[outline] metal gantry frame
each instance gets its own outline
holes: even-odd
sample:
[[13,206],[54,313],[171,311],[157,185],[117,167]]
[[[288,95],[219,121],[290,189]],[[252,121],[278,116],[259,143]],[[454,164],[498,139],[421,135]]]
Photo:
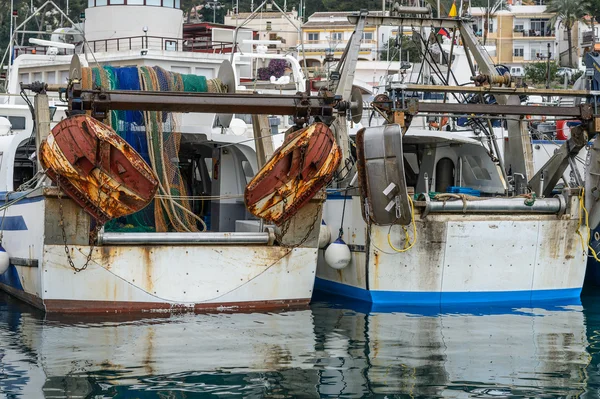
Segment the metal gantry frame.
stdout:
[[[487,81],[485,86],[473,87],[446,86],[402,85],[393,90],[403,92],[402,101],[397,102],[398,95],[393,95],[389,109],[408,115],[406,129],[411,118],[418,112],[426,112],[454,114],[472,114],[475,118],[482,115],[516,115],[522,118],[507,118],[508,141],[505,145],[504,155],[499,153],[497,141],[493,135],[493,129],[489,126],[491,140],[497,153],[499,165],[506,180],[507,174],[505,162],[509,165],[513,173],[524,176],[530,187],[540,188],[544,181],[551,183],[542,188],[542,195],[549,195],[553,187],[552,182],[558,181],[573,158],[588,140],[597,134],[596,126],[600,126],[600,120],[595,106],[597,93],[579,90],[566,90],[532,89],[494,86],[507,78],[500,77],[495,65],[470,28],[462,18],[418,18],[398,16],[366,16],[354,14],[348,17],[349,22],[359,25],[362,19],[364,25],[412,26],[414,28],[448,28],[460,31],[469,64],[473,65],[469,52],[478,64],[480,71]],[[553,116],[577,119],[582,121],[582,127],[578,129],[542,167],[536,174],[533,168],[533,151],[526,124],[521,116],[534,115]],[[479,104],[417,103],[404,95],[405,91],[424,91],[450,93],[464,93],[493,94],[498,104],[493,105]],[[519,94],[538,94],[575,96],[593,98],[592,104],[585,104],[578,107],[530,107],[521,105]]]
[[[92,110],[99,119],[110,110],[157,110],[177,112],[192,112],[225,113],[234,108],[243,113],[260,114],[294,115],[300,124],[308,122],[310,116],[334,118],[332,125],[345,159],[349,156],[348,136],[346,118],[351,107],[351,96],[353,79],[364,28],[370,24],[395,25],[408,25],[426,27],[452,27],[460,30],[467,48],[471,50],[482,71],[488,73],[484,77],[487,82],[498,82],[505,78],[499,76],[490,58],[460,19],[440,18],[419,19],[413,18],[369,16],[365,10],[359,14],[350,16],[349,20],[358,24],[338,64],[339,78],[333,85],[333,92],[325,91],[316,96],[304,93],[288,96],[253,94],[181,93],[105,90],[82,90],[78,81],[67,89],[70,108],[75,111]],[[518,94],[564,95],[595,98],[599,93],[577,90],[560,90],[501,87],[491,84],[474,87],[452,86],[431,86],[407,84],[394,87],[395,91],[404,95],[394,95],[389,105],[407,129],[413,116],[420,113],[469,114],[476,118],[483,118],[487,115],[538,115],[577,119],[583,122],[582,126],[535,175],[529,169],[532,159],[529,136],[520,133],[525,123],[522,119],[506,118],[509,125],[509,140],[514,136],[519,138],[518,152],[513,149],[512,157],[521,163],[510,163],[513,173],[523,174],[530,185],[537,187],[540,181],[552,182],[562,175],[580,144],[596,134],[595,126],[599,126],[595,102],[572,107],[552,107],[548,106],[532,107],[520,105]],[[483,94],[494,94],[499,104],[431,103],[417,101],[404,94],[413,91],[448,92]],[[66,90],[55,85],[43,85],[33,83],[21,87],[39,92]],[[552,188],[549,184],[544,189],[545,193]],[[258,8],[266,4],[266,0]],[[53,3],[49,0],[45,4]]]

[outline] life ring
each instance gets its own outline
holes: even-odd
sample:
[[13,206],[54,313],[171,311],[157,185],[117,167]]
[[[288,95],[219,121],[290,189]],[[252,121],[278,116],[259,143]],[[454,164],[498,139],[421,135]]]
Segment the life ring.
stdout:
[[567,140],[568,138],[565,129],[567,120],[557,120],[556,125],[556,139],[559,140]]
[[571,137],[570,131],[571,127],[582,123],[578,120],[556,120],[556,140],[567,140]]
[[441,118],[441,122],[433,121],[429,122],[429,125],[431,128],[438,129],[438,130],[444,127],[448,122],[448,117],[445,116]]

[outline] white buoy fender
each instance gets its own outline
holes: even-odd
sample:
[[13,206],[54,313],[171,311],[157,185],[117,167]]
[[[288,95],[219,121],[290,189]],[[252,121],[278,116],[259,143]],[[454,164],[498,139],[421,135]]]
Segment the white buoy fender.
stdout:
[[1,274],[5,273],[8,269],[10,264],[9,256],[8,254],[2,246],[0,246],[0,274]]
[[327,264],[331,267],[335,269],[342,269],[346,267],[350,263],[351,257],[351,252],[347,244],[339,237],[337,240],[330,244],[325,252],[325,260]]
[[330,243],[331,239],[331,232],[329,228],[325,223],[326,222],[322,221],[319,232],[318,247],[321,249],[323,249]]

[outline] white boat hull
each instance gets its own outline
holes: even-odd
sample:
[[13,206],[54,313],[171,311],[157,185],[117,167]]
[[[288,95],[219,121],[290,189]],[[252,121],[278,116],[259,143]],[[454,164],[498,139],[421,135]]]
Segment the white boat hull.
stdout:
[[[202,311],[206,310],[233,311],[252,309],[284,308],[307,305],[312,295],[317,261],[317,249],[313,247],[288,248],[264,245],[166,245],[152,246],[136,245],[98,246],[93,249],[91,259],[85,271],[76,272],[68,262],[59,228],[49,226],[56,217],[44,197],[39,195],[7,208],[3,244],[12,262],[7,272],[0,276],[0,288],[39,308],[52,312],[174,311]],[[84,266],[90,249],[87,245],[69,243],[68,249],[75,268]],[[64,198],[65,213],[69,213],[69,206],[77,207]],[[74,231],[68,230],[67,236],[75,235]],[[79,227],[85,230],[86,222]]]
[[[343,238],[353,251],[350,265],[340,271],[327,266],[321,253],[317,270],[316,289],[382,305],[426,305],[497,302],[526,302],[538,300],[553,300],[579,297],[586,269],[587,251],[583,250],[577,232],[579,225],[577,204],[572,202],[566,216],[511,214],[430,214],[423,220],[416,214],[417,241],[414,247],[403,253],[397,253],[387,244],[389,227],[372,225],[369,240],[367,240],[367,227],[362,218],[360,208],[360,197],[347,197]],[[329,198],[324,209],[324,219],[334,233],[341,224],[341,200]],[[400,239],[405,234],[398,225],[391,229],[392,243],[397,247],[402,247]]]

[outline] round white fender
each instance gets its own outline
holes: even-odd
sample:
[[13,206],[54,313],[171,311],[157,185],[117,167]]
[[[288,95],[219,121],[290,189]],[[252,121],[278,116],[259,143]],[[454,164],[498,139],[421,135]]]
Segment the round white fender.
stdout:
[[331,239],[331,232],[329,228],[325,223],[323,220],[320,226],[318,244],[319,249],[324,249],[330,243]]
[[351,257],[351,252],[347,244],[339,237],[337,240],[330,244],[325,252],[325,260],[327,264],[331,267],[335,269],[342,269],[346,267],[350,263]]
[[10,263],[9,255],[8,254],[2,246],[0,246],[0,274],[4,273],[8,270]]

